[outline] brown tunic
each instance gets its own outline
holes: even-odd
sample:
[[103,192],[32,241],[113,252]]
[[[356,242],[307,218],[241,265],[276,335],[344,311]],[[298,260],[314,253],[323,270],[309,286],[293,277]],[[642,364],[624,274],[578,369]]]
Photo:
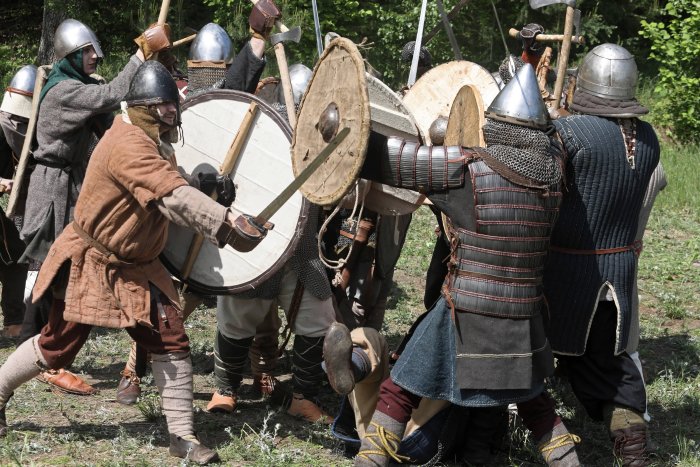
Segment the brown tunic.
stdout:
[[67,259],[71,261],[70,273],[66,290],[64,320],[113,328],[132,327],[139,323],[151,327],[149,281],[164,293],[178,307],[178,297],[170,276],[158,258],[166,242],[168,221],[157,208],[156,202],[171,193],[174,189],[187,184],[174,165],[161,156],[155,143],[138,127],[117,118],[93,153],[75,212],[75,223],[86,233],[114,255],[108,257],[81,237],[72,224],[67,227],[53,245],[40,272],[34,289],[33,300],[37,301],[50,286],[59,269]]

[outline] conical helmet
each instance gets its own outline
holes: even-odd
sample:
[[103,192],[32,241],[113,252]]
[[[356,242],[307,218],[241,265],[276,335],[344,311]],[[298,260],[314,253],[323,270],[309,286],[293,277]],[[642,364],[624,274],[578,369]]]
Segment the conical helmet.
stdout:
[[66,19],[60,24],[56,30],[54,38],[54,49],[57,60],[63,59],[71,53],[90,45],[94,48],[98,58],[103,59],[104,55],[96,35],[90,28],[78,20],[72,19]]
[[0,106],[0,110],[4,111],[11,114],[26,118],[30,118],[31,114],[31,107],[37,71],[37,67],[33,65],[25,65],[15,74],[5,92]]
[[233,59],[233,44],[227,32],[220,26],[214,23],[209,23],[201,28],[190,48],[189,55],[189,60],[223,62],[227,64],[231,63]]
[[541,95],[534,69],[530,64],[524,64],[517,72],[514,78],[510,80],[495,98],[485,113],[485,117],[532,128],[545,129],[549,124],[549,116]]
[[611,99],[624,100],[634,99],[636,90],[638,77],[638,70],[633,56],[625,48],[615,44],[602,44],[591,50],[584,58],[578,70],[577,81],[577,88],[599,97]]

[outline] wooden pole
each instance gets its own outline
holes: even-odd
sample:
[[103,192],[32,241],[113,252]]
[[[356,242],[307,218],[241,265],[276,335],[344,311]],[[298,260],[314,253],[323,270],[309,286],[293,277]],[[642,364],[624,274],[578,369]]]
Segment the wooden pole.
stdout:
[[555,102],[555,109],[560,108],[561,97],[566,76],[567,65],[571,47],[574,22],[574,14],[575,10],[572,6],[567,6],[564,34],[562,45],[557,61],[557,75],[553,95]]
[[[566,34],[539,34],[535,36],[535,41],[540,42],[563,42]],[[579,35],[579,36],[571,36],[571,42],[579,44],[585,44],[585,37]],[[516,39],[520,31],[514,28],[509,28],[509,36]]]

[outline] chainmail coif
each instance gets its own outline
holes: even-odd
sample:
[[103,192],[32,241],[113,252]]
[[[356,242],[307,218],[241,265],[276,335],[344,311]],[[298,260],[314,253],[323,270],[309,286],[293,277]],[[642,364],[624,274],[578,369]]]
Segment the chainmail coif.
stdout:
[[548,185],[553,185],[560,181],[562,174],[560,159],[561,150],[550,138],[545,132],[513,124],[490,119],[489,118],[483,128],[484,137],[487,144],[486,151],[494,158],[519,174],[537,182]]

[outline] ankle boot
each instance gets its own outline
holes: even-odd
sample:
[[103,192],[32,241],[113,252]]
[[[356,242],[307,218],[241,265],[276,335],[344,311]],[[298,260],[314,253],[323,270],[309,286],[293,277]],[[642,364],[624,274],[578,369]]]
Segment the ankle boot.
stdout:
[[351,339],[350,332],[344,324],[335,321],[330,327],[327,332],[323,342],[323,357],[328,380],[332,388],[340,395],[347,395],[354,389],[355,381],[352,363],[353,344]]
[[644,467],[649,465],[647,427],[642,415],[631,409],[624,407],[609,406],[605,408],[605,417],[609,420],[610,436],[614,444],[613,451],[615,456],[621,460],[623,467]]
[[170,433],[170,441],[169,454],[174,457],[182,458],[201,465],[205,465],[214,462],[219,462],[219,457],[217,452],[201,444],[195,435],[189,435],[182,437]]
[[376,411],[361,441],[360,449],[354,461],[354,467],[383,467],[388,466],[391,461],[400,463],[411,461],[408,457],[399,455],[398,451],[406,425],[393,419],[384,413]]
[[121,372],[122,377],[120,380],[117,389],[116,401],[121,404],[126,405],[135,405],[141,394],[140,382],[140,378],[136,376],[136,374],[126,369]]

